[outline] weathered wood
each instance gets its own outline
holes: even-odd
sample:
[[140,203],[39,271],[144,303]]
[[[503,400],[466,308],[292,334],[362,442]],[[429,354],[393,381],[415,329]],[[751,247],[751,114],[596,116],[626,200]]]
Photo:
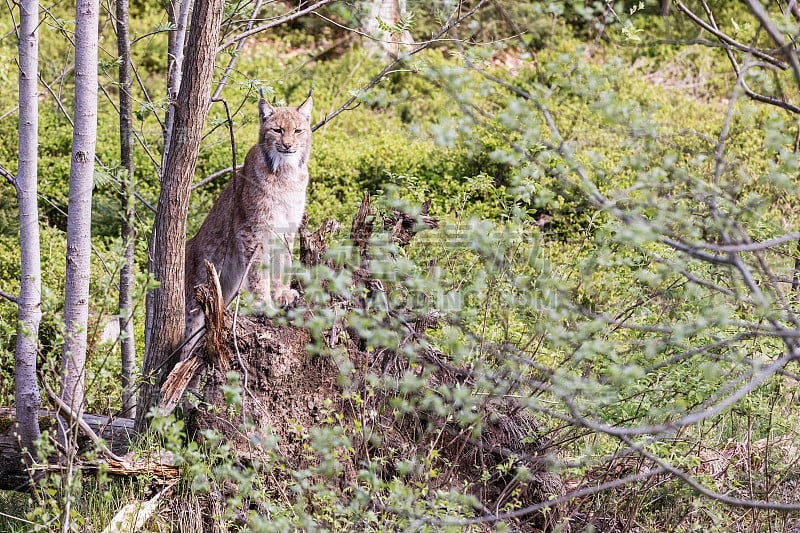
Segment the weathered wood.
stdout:
[[230,370],[230,351],[223,338],[229,327],[225,315],[225,306],[219,279],[215,266],[210,261],[205,261],[207,273],[207,284],[196,286],[195,291],[195,298],[200,305],[205,317],[205,351],[195,351],[186,359],[178,363],[169,374],[161,390],[161,399],[159,405],[159,416],[166,416],[173,411],[180,401],[184,393],[198,377],[207,364],[225,371]]
[[308,228],[308,215],[304,213],[301,225],[298,230],[299,244],[299,255],[301,263],[307,267],[311,267],[325,263],[330,267],[333,267],[332,261],[322,261],[328,249],[327,241],[329,237],[339,231],[340,225],[338,221],[328,218],[324,221],[316,231],[310,232]]
[[[25,489],[28,485],[29,479],[19,447],[19,441],[15,430],[16,424],[15,409],[11,407],[0,407],[0,489],[15,490]],[[125,453],[134,435],[133,426],[133,420],[129,418],[114,418],[84,413],[83,418],[95,433],[101,436],[112,451],[117,455],[121,455]],[[41,409],[39,413],[39,423],[42,430],[49,430],[52,435],[55,427],[56,419],[55,411]],[[90,440],[86,439],[79,442],[88,444]]]
[[225,333],[225,304],[219,279],[215,266],[206,259],[205,264],[207,272],[207,286],[195,296],[198,300],[205,316],[206,330],[206,354],[208,363],[225,371],[230,370],[230,351],[224,342],[223,337]]
[[168,376],[161,390],[161,399],[158,406],[158,410],[159,416],[166,416],[173,412],[182,398],[184,393],[191,383],[199,374],[202,370],[205,364],[205,358],[201,358],[196,352],[191,354],[188,358],[178,362]]
[[416,234],[422,230],[438,228],[439,224],[438,219],[429,215],[431,201],[428,200],[422,204],[418,217],[413,216],[398,210],[393,211],[383,217],[383,225],[385,230],[389,231],[393,238],[403,247],[407,246]]
[[373,219],[371,215],[371,198],[369,193],[365,193],[362,201],[352,223],[350,237],[354,245],[358,247],[362,260],[367,259],[369,247],[369,242],[372,235],[373,227]]

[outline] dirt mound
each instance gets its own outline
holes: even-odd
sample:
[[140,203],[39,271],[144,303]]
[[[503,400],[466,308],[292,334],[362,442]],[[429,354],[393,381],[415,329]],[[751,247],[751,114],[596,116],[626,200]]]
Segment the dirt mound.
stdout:
[[[287,466],[284,472],[315,466],[320,457],[309,452],[307,435],[317,427],[351,428],[352,447],[336,452],[338,478],[323,481],[342,490],[359,482],[357,473],[369,464],[383,480],[399,479],[425,484],[431,489],[455,490],[475,497],[479,503],[473,512],[479,516],[502,514],[503,509],[529,507],[563,493],[561,480],[547,469],[550,460],[544,455],[544,440],[536,421],[512,399],[488,400],[471,407],[469,421],[431,405],[432,394],[446,403],[448,391],[475,389],[469,369],[453,365],[445,355],[422,343],[412,351],[395,346],[368,347],[357,330],[342,322],[335,334],[325,335],[331,349],[337,349],[337,357],[308,353],[313,334],[302,327],[279,325],[264,317],[235,317],[227,310],[208,335],[214,339],[200,352],[200,359],[209,362],[201,402],[194,419],[195,430],[215,429],[243,460],[265,462],[278,460]],[[558,518],[552,509],[547,513],[528,516],[515,525],[524,531],[545,529],[547,517]],[[385,226],[402,231],[403,245],[410,241],[410,227],[398,212],[385,219]],[[350,238],[364,243],[363,257],[372,227],[357,226],[358,216]],[[241,394],[240,408],[232,409],[229,401],[231,377],[239,382]],[[421,316],[410,326],[421,333],[437,324],[437,316]],[[372,287],[366,260],[354,274],[354,282]],[[397,465],[425,463],[425,469],[401,469]],[[368,220],[369,204],[359,210],[362,222]],[[418,386],[411,389],[402,385],[409,378],[416,379]],[[325,257],[318,251],[302,257]],[[277,441],[277,446],[261,445]]]

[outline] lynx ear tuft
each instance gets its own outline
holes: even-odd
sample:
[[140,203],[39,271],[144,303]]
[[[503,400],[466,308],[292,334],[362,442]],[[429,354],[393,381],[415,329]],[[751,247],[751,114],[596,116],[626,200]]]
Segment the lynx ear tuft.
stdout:
[[298,106],[297,110],[304,118],[310,122],[313,102],[310,91],[309,95],[305,101],[299,106]]
[[262,122],[268,119],[274,112],[274,108],[264,99],[262,94],[262,97],[259,102],[259,117]]

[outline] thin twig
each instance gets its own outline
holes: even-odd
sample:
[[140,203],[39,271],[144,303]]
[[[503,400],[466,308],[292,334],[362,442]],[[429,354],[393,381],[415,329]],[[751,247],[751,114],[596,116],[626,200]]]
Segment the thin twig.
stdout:
[[91,428],[86,421],[60,398],[50,387],[45,381],[43,383],[48,396],[57,405],[57,409],[60,413],[69,417],[79,428],[95,445],[107,458],[118,462],[123,463],[123,459],[116,455],[107,447],[103,441]]
[[[15,11],[9,0],[6,0],[6,4],[9,12],[11,16],[12,27],[17,41],[19,41],[19,24],[14,17]],[[16,2],[13,3],[16,4]]]
[[793,41],[784,42],[782,31],[776,26],[767,13],[760,1],[750,0],[745,0],[751,11],[758,20],[761,25],[778,46],[784,57],[788,59],[793,72],[796,83],[800,86],[800,58],[798,58]]
[[0,165],[0,173],[13,187],[17,188],[16,176],[2,165]]
[[[247,35],[239,38],[236,48],[236,52],[232,54],[223,74],[212,96],[212,101],[216,101],[219,97],[228,80],[231,72],[239,56],[239,53],[244,45]],[[256,4],[248,21],[246,27],[246,31],[251,30],[258,14],[260,11],[264,0],[257,0]]]
[[505,520],[524,517],[540,510],[560,505],[574,499],[583,497],[619,487],[633,482],[640,481],[665,473],[668,469],[661,467],[650,470],[643,470],[637,473],[621,478],[571,491],[561,496],[540,502],[524,508],[509,512],[455,521],[428,518],[420,519],[425,522],[449,526],[465,526],[483,523],[492,523]]
[[291,21],[333,2],[333,0],[320,0],[320,1],[304,9],[291,12],[273,20],[267,23],[245,31],[224,42],[217,47],[216,54],[220,53],[226,48],[249,36]]
[[744,44],[737,41],[720,30],[716,24],[711,24],[707,23],[684,5],[680,0],[675,1],[676,7],[683,12],[696,24],[716,37],[722,42],[738,50],[752,55],[783,70],[787,69],[788,65],[766,52]]
[[[211,182],[224,175],[229,173],[234,174],[232,167],[227,167],[227,168],[217,171],[209,175],[191,186],[191,192]],[[245,167],[240,166],[235,170],[240,171]]]
[[[75,127],[72,118],[59,97],[48,83],[44,79],[40,73],[39,78],[41,83],[42,83],[53,98],[64,116],[72,127]],[[133,190],[134,197],[142,203],[147,208],[154,213],[156,212],[156,208],[137,192]],[[105,166],[96,153],[95,160],[100,166]],[[138,135],[135,136],[138,140]],[[143,145],[143,143],[139,143]]]
[[619,438],[629,446],[635,449],[644,457],[683,481],[700,494],[725,504],[739,507],[755,509],[765,509],[781,511],[796,511],[800,510],[800,504],[795,504],[736,498],[709,489],[700,484],[695,478],[651,453],[639,444],[626,437]]
[[212,98],[212,102],[220,102],[223,104],[226,114],[227,121],[229,128],[229,134],[231,146],[231,150],[232,166],[230,167],[231,179],[235,184],[236,177],[237,161],[237,153],[232,119],[229,107],[226,99],[222,98],[216,99]]
[[[737,77],[737,82],[744,91],[747,96],[753,100],[784,109],[796,114],[800,114],[800,107],[794,105],[782,99],[758,93],[751,89],[746,80],[745,74],[750,68],[759,67],[764,67],[775,68],[774,64],[765,64],[754,61],[748,61],[742,69],[739,64],[730,47],[724,45],[724,49],[728,58]],[[713,12],[705,0],[702,0],[701,3],[707,15],[711,25],[719,31],[718,26],[713,15]],[[754,42],[758,40],[758,32],[755,33]],[[756,54],[750,54],[750,57],[757,57]],[[692,13],[687,10],[687,14]]]
[[489,0],[479,0],[470,10],[458,17],[454,12],[448,20],[431,39],[419,44],[404,56],[398,56],[394,58],[392,62],[387,65],[369,82],[360,89],[335,111],[327,115],[319,122],[312,127],[312,131],[315,131],[340,114],[347,110],[353,109],[352,105],[359,97],[361,93],[367,91],[376,85],[386,76],[395,71],[395,66],[405,61],[406,57],[410,57],[425,49],[431,44],[438,41],[441,37],[466,19],[470,17],[486,4]]

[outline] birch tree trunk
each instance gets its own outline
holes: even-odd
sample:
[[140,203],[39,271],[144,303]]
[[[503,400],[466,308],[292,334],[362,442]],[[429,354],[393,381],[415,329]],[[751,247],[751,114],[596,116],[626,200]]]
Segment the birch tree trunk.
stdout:
[[[168,67],[168,85],[167,90],[170,103],[174,104],[178,96],[182,78],[182,70],[184,55],[184,47],[188,17],[193,1],[189,0],[182,0],[178,12],[175,32],[171,32],[175,39],[170,39],[168,52],[169,56]],[[175,117],[175,105],[169,105],[167,109],[165,124],[165,143],[162,161],[162,175],[166,160],[168,156],[172,140],[172,133]],[[174,14],[175,2],[171,2],[171,9]]]
[[134,258],[135,246],[135,218],[136,214],[133,194],[134,166],[133,153],[131,77],[131,67],[128,14],[129,8],[128,0],[117,0],[116,4],[118,53],[120,57],[119,75],[120,135],[120,153],[121,163],[125,171],[122,181],[121,201],[124,212],[121,231],[124,250],[124,263],[120,272],[119,311],[121,356],[122,412],[125,417],[135,417],[135,397],[132,379],[132,373],[135,362],[135,344],[132,314],[135,264]]
[[[79,0],[76,7],[75,52],[75,109],[68,207],[65,309],[64,313],[65,331],[62,362],[61,399],[76,412],[82,413],[84,405],[85,372],[90,266],[91,210],[97,123],[98,44],[98,24],[99,0]],[[66,423],[60,419],[59,427],[62,444],[67,444]]]
[[194,4],[188,38],[187,54],[183,66],[182,79],[175,107],[174,122],[170,137],[170,148],[163,165],[161,189],[151,242],[152,250],[149,267],[154,277],[161,285],[151,293],[151,303],[148,307],[148,322],[153,326],[148,336],[136,420],[136,430],[144,430],[148,424],[147,414],[156,401],[161,384],[177,360],[177,350],[183,339],[185,326],[184,275],[185,240],[189,193],[198,155],[202,131],[210,102],[210,92],[216,51],[223,12],[224,0],[200,0]]
[[16,416],[21,446],[29,451],[26,460],[34,456],[34,443],[40,436],[38,417],[40,402],[40,393],[36,376],[39,326],[41,318],[41,279],[40,242],[37,197],[38,111],[38,0],[21,0],[20,5],[20,23],[18,48],[19,58],[19,126],[18,169],[16,181],[20,226],[21,268],[20,292],[18,299],[18,321],[14,368]]
[[389,26],[395,26],[406,14],[406,0],[368,0],[365,6],[368,11],[368,16],[362,21],[362,28],[364,32],[372,36],[377,41],[366,41],[365,45],[376,51],[382,52],[396,57],[402,49],[403,45],[413,43],[413,39],[408,31],[403,31],[394,34],[381,28],[379,20]]

